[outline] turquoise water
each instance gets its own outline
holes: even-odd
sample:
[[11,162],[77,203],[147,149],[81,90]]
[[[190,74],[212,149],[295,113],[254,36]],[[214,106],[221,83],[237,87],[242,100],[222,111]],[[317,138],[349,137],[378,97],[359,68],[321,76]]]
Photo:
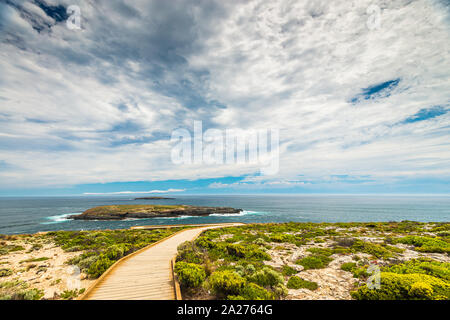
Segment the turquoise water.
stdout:
[[[229,195],[215,196],[178,196],[172,200],[135,200],[131,197],[90,197],[14,198],[0,198],[0,234],[36,233],[40,231],[63,230],[83,230],[128,228],[132,226],[146,225],[179,224],[229,222],[287,222],[291,221],[304,222],[399,221],[404,220],[425,221],[450,221],[450,196],[359,196],[299,195],[281,195],[233,196]],[[78,221],[65,219],[68,215],[77,214],[96,206],[113,204],[184,204],[204,206],[228,206],[245,210],[240,215],[215,215],[200,217],[159,218],[119,221]]]

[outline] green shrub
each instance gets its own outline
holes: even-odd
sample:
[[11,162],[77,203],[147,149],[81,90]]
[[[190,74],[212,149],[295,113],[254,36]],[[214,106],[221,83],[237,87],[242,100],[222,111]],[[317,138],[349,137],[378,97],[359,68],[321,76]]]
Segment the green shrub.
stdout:
[[340,268],[342,268],[340,269],[348,272],[352,272],[353,269],[356,268],[356,263],[350,262],[346,263],[343,263]]
[[29,285],[23,281],[17,280],[1,282],[0,285],[0,300],[40,300],[44,295],[43,290],[35,289],[36,288],[29,289]]
[[261,249],[257,245],[251,244],[247,245],[237,244],[227,244],[225,247],[226,253],[235,260],[244,259],[258,260],[260,261],[267,260],[271,259],[270,255]]
[[47,257],[41,257],[39,258],[33,258],[20,261],[20,263],[24,263],[37,262],[45,261],[51,259]]
[[361,252],[366,253],[378,258],[387,258],[392,257],[392,253],[388,250],[382,246],[374,243],[367,242],[357,239],[354,243],[351,248],[353,252]]
[[245,269],[245,273],[247,274],[251,274],[250,275],[254,273],[256,270],[254,265],[253,264],[249,264],[247,265],[246,265]]
[[440,237],[444,237],[446,238],[450,237],[450,231],[445,231],[441,232],[438,232],[436,235]]
[[273,242],[282,243],[293,243],[296,241],[296,237],[294,235],[290,234],[273,234],[269,236],[269,241]]
[[3,268],[4,269],[0,269],[0,277],[5,277],[9,276],[13,274],[13,271],[11,269]]
[[11,252],[15,252],[25,250],[25,248],[21,246],[17,245],[2,245],[0,248],[0,255],[5,255]]
[[446,222],[442,223],[439,223],[434,227],[430,230],[433,232],[444,231],[450,231],[450,223]]
[[264,267],[264,268],[256,272],[247,278],[248,280],[249,281],[257,284],[263,287],[272,287],[272,288],[278,285],[278,284],[282,284],[284,281],[282,274],[268,267]]
[[223,271],[217,271],[211,274],[211,275],[208,279],[208,283],[214,293],[219,297],[226,297],[232,295],[239,295],[239,294],[245,283],[245,279],[240,276],[235,272],[230,270],[225,270]]
[[40,250],[43,246],[43,245],[38,243],[34,243],[28,251],[29,252]]
[[26,300],[40,300],[44,296],[44,292],[43,290],[32,288],[34,289],[27,290],[22,292],[18,294],[15,299]]
[[307,250],[315,255],[332,256],[330,255],[337,254],[349,253],[351,252],[349,248],[338,246],[339,247],[331,248],[318,248],[316,247],[310,248]]
[[365,278],[369,275],[367,273],[368,265],[363,265],[365,266],[357,267],[354,268],[350,271],[353,273],[353,277],[356,278],[361,278],[359,279]]
[[322,255],[312,255],[298,260],[297,259],[296,263],[303,266],[305,270],[314,269],[318,269],[327,267],[330,261],[331,263],[332,259],[326,256]]
[[345,247],[350,247],[354,244],[355,240],[354,238],[337,238],[336,237],[335,242],[338,246]]
[[351,253],[351,250],[348,248],[339,246],[332,249],[333,254],[347,254]]
[[298,289],[305,288],[311,290],[316,290],[318,287],[317,283],[315,282],[308,281],[296,276],[292,276],[294,277],[289,278],[287,285],[288,288],[293,289]]
[[202,263],[203,259],[203,255],[200,251],[196,246],[194,242],[188,241],[185,242],[178,246],[178,250],[177,261],[184,261],[190,263],[195,263],[199,264]]
[[107,248],[103,254],[106,257],[110,260],[113,261],[120,260],[118,259],[122,258],[129,249],[125,244],[115,244]]
[[238,258],[245,258],[248,254],[249,250],[248,247],[240,244],[231,244],[226,246],[227,253],[232,256],[234,256]]
[[261,238],[257,238],[257,239],[253,241],[253,243],[259,246],[264,246],[266,245],[266,241],[265,240]]
[[227,244],[225,248],[228,255],[233,257],[236,261],[236,257],[238,259],[244,259],[265,260],[271,260],[271,258],[269,254],[262,250],[256,245],[229,244]]
[[288,290],[284,284],[279,284],[272,288],[272,289],[274,293],[276,298],[281,298],[287,295],[288,294]]
[[306,250],[312,253],[312,254],[317,255],[329,256],[333,254],[333,251],[331,249],[327,248],[322,248],[312,247],[314,248],[310,248]]
[[271,292],[254,283],[246,283],[241,290],[240,289],[239,295],[232,296],[228,296],[228,299],[233,300],[273,300],[275,297],[274,293]]
[[182,261],[175,264],[175,271],[177,274],[180,281],[181,285],[185,287],[192,288],[198,287],[205,281],[206,275],[204,268],[202,266],[192,263],[187,263]]
[[421,299],[450,299],[450,284],[449,284],[438,278],[423,274],[400,274],[385,272],[381,272],[380,277],[380,289],[370,289],[365,285],[359,287],[356,291],[352,291],[351,294],[354,299],[363,300],[388,300]]
[[429,300],[427,299],[432,299],[433,295],[433,289],[431,285],[425,282],[416,282],[411,285],[411,287],[409,291],[409,295],[412,297],[420,299],[423,298]]
[[436,238],[427,237],[413,236],[408,236],[398,239],[396,239],[395,242],[405,244],[414,245],[417,251],[426,252],[446,253],[450,253],[450,243]]
[[95,261],[95,262],[91,264],[87,271],[88,275],[92,278],[97,278],[105,272],[110,266],[114,264],[114,261],[112,261],[106,257],[102,255]]
[[287,265],[285,265],[283,266],[281,271],[284,276],[291,276],[298,273],[298,271],[294,268]]
[[66,290],[61,293],[60,297],[64,300],[72,300],[77,297],[81,294],[84,293],[85,289],[84,288],[80,290],[76,289],[72,290]]
[[98,260],[98,256],[94,256],[94,255],[92,256],[88,256],[80,260],[78,264],[77,265],[79,266],[80,270],[88,270],[93,263],[94,263]]
[[426,274],[440,278],[447,281],[450,281],[450,263],[441,262],[423,258],[421,259],[415,259],[399,264],[383,268],[383,271],[397,273],[402,274],[417,273],[422,274]]

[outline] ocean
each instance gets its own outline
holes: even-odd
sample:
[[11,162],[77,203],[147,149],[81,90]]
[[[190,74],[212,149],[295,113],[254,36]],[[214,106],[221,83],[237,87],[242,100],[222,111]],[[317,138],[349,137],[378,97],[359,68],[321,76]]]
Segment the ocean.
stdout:
[[[58,230],[75,230],[120,229],[143,225],[188,224],[228,222],[260,223],[275,222],[365,222],[409,220],[427,222],[431,221],[440,222],[450,222],[450,196],[397,196],[335,195],[197,195],[187,196],[176,195],[174,200],[135,200],[131,196],[99,197],[86,196],[80,197],[46,197],[22,198],[16,197],[0,198],[0,234],[19,234]],[[182,204],[204,206],[226,206],[243,209],[243,213],[231,215],[214,215],[201,217],[157,218],[115,221],[90,221],[68,220],[67,216],[81,213],[86,210],[95,206],[110,205],[115,204]]]

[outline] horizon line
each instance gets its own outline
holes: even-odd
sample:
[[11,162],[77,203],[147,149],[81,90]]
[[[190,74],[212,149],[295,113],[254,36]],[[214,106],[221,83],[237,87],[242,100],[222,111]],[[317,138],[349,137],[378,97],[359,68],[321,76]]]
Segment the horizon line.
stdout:
[[[269,195],[278,196],[450,196],[450,193],[221,193],[191,193],[189,194],[178,194],[178,196],[265,196]],[[88,197],[121,197],[125,198],[128,196],[143,194],[157,194],[160,196],[177,196],[174,194],[169,192],[165,193],[159,192],[150,192],[122,192],[100,193],[87,193],[77,194],[55,195],[0,195],[0,198],[17,197]]]

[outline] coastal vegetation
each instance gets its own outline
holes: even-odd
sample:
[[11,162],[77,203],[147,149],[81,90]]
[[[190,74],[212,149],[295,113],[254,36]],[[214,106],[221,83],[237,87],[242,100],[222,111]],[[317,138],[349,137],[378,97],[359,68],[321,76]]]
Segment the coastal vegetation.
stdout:
[[[398,222],[355,223],[309,223],[255,224],[207,230],[194,241],[184,243],[179,247],[175,271],[180,279],[183,297],[187,299],[366,299],[450,299],[450,260],[448,248],[450,244],[448,223],[423,223],[408,221]],[[367,284],[372,273],[371,269],[375,266],[379,270],[381,289],[370,289]]]
[[30,287],[26,282],[18,280],[12,280],[8,281],[0,282],[0,300],[40,300],[44,295],[43,290],[34,288],[30,288]]
[[297,276],[292,276],[294,277],[290,277],[287,283],[287,287],[290,289],[299,289],[303,288],[311,290],[316,290],[318,287],[317,283],[315,282],[305,280]]
[[[424,223],[406,221],[400,222],[352,223],[311,223],[253,224],[205,230],[195,241],[186,242],[179,246],[175,269],[185,299],[355,299],[450,299],[450,288],[449,223]],[[182,229],[183,228],[157,229],[70,231],[58,231],[32,235],[0,235],[0,299],[74,299],[91,283],[121,258]],[[67,288],[67,268],[71,265],[80,268],[82,287],[78,289]],[[374,266],[380,269],[380,289],[371,289],[366,285],[374,274],[371,270]]]
[[48,232],[44,234],[28,235],[1,236],[2,246],[2,254],[0,258],[0,299],[73,299],[84,292],[84,288],[74,289],[67,288],[67,279],[71,280],[67,269],[71,266],[77,266],[81,272],[81,281],[86,286],[101,275],[115,262],[121,258],[155,242],[165,238],[185,228],[179,227],[178,228],[139,230],[63,231]]

